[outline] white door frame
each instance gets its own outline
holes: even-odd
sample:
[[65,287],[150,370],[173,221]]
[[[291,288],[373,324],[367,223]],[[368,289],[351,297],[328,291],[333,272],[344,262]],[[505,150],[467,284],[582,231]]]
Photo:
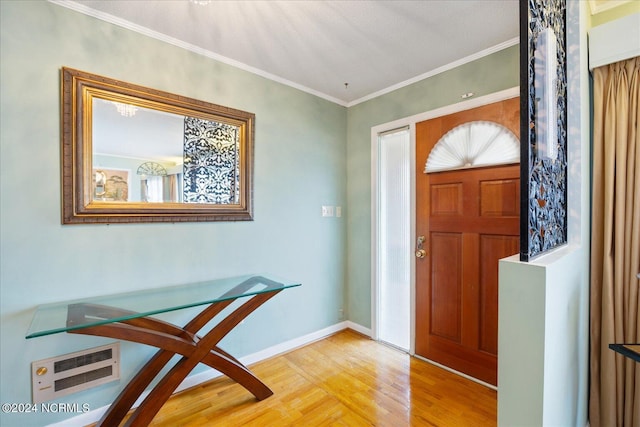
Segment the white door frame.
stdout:
[[[416,223],[415,212],[415,179],[416,171],[415,146],[416,142],[415,133],[416,123],[497,102],[517,97],[521,94],[518,86],[502,91],[442,107],[422,113],[372,127],[371,132],[371,278],[371,336],[374,340],[378,340],[378,292],[379,288],[378,259],[379,246],[378,235],[378,183],[379,173],[378,168],[379,134],[408,126],[410,135],[410,189],[411,193],[410,200],[410,228],[411,236],[415,236]],[[410,355],[415,355],[415,258],[412,257],[410,269],[410,305],[411,309],[410,326],[410,347],[409,351]]]

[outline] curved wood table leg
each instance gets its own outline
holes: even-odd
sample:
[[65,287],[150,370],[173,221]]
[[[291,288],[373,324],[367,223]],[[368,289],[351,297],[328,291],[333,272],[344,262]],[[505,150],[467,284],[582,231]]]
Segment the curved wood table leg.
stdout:
[[[157,352],[130,381],[127,386],[116,398],[102,417],[98,425],[113,426],[118,425],[127,414],[136,401],[154,379],[171,359],[178,350],[174,341],[172,351],[167,350],[171,338],[165,338],[162,343],[152,342],[154,336],[150,336],[153,331],[163,333],[171,334],[177,337],[191,337],[191,344],[195,345],[193,338],[197,330],[193,326],[204,325],[233,301],[226,301],[208,306],[201,312],[184,328],[152,318],[133,318],[116,323],[70,331],[71,333],[92,335],[115,338],[159,347],[163,347]],[[68,324],[78,323],[82,324],[84,316],[89,316],[97,318],[120,318],[135,315],[135,312],[107,306],[91,304],[80,304],[69,307]],[[134,337],[131,329],[126,329],[126,325],[139,327],[138,334]],[[183,350],[180,354],[186,354]],[[148,332],[144,336],[143,332]]]
[[[176,353],[183,356],[158,383],[126,422],[125,426],[147,426],[179,385],[198,363],[204,363],[226,375],[247,389],[260,401],[268,397],[274,393],[248,369],[234,357],[217,347],[218,342],[252,312],[280,291],[276,290],[252,296],[224,318],[205,335],[201,337],[195,334],[234,300],[218,301],[208,306],[198,314],[183,328],[149,317],[125,318],[135,313],[117,308],[86,304],[80,304],[69,307],[68,325],[72,326],[76,322],[82,325],[82,317],[87,316],[109,319],[124,317],[122,321],[68,331],[72,333],[110,337],[155,346],[160,348],[122,391],[104,415],[97,425],[110,427],[120,425],[135,402]],[[250,282],[241,286],[253,286]]]
[[233,358],[229,358],[224,355],[211,351],[202,361],[210,366],[215,366],[216,369],[236,382],[252,393],[258,400],[263,400],[272,395],[273,391],[259,379],[245,366]]
[[[179,385],[194,368],[199,363],[210,353],[211,349],[239,323],[251,313],[279,291],[255,295],[222,320],[197,343],[197,347],[190,357],[183,357],[160,381],[124,425],[128,427],[145,427],[149,425],[153,418]],[[229,377],[234,380],[239,376],[243,376],[244,370],[234,369],[229,372]],[[247,389],[254,394],[254,389]],[[256,384],[247,384],[251,387]],[[262,386],[267,387],[261,382]]]
[[172,358],[173,354],[169,351],[159,350],[152,358],[134,377],[121,392],[108,409],[97,424],[97,426],[118,426],[128,413],[136,401],[162,369]]

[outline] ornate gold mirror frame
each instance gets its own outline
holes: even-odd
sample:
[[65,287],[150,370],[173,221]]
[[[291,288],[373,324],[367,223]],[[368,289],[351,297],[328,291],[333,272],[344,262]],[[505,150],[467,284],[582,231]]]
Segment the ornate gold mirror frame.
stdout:
[[252,184],[253,176],[254,114],[116,80],[64,67],[62,73],[62,224],[215,221],[253,220]]

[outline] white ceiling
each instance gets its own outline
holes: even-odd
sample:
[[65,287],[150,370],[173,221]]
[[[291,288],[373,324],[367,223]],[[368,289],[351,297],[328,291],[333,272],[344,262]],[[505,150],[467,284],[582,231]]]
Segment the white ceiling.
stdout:
[[200,53],[277,81],[293,86],[343,105],[352,105],[435,73],[450,66],[516,43],[519,31],[517,0],[443,0],[385,1],[353,0],[331,1],[308,0],[288,1],[264,1],[120,0],[116,1],[94,0],[50,0],[56,3]]

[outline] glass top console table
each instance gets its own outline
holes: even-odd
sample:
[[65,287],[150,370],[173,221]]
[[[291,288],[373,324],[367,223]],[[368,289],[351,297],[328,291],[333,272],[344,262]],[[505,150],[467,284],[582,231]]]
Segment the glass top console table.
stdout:
[[[110,427],[120,425],[137,399],[177,353],[182,356],[175,364],[159,381],[140,405],[127,420],[125,426],[147,426],[179,385],[198,363],[203,363],[230,377],[249,391],[260,401],[274,393],[246,367],[234,357],[220,348],[218,344],[230,331],[251,313],[268,300],[284,289],[300,286],[300,283],[281,281],[260,276],[242,276],[178,286],[155,289],[38,306],[26,337],[33,338],[63,332],[107,337],[150,345],[159,348],[155,354],[134,377],[114,401],[97,425]],[[181,327],[152,317],[159,314],[198,306],[203,307],[185,326]],[[238,299],[240,304],[219,320],[214,327],[201,336],[197,333],[216,316]]]

